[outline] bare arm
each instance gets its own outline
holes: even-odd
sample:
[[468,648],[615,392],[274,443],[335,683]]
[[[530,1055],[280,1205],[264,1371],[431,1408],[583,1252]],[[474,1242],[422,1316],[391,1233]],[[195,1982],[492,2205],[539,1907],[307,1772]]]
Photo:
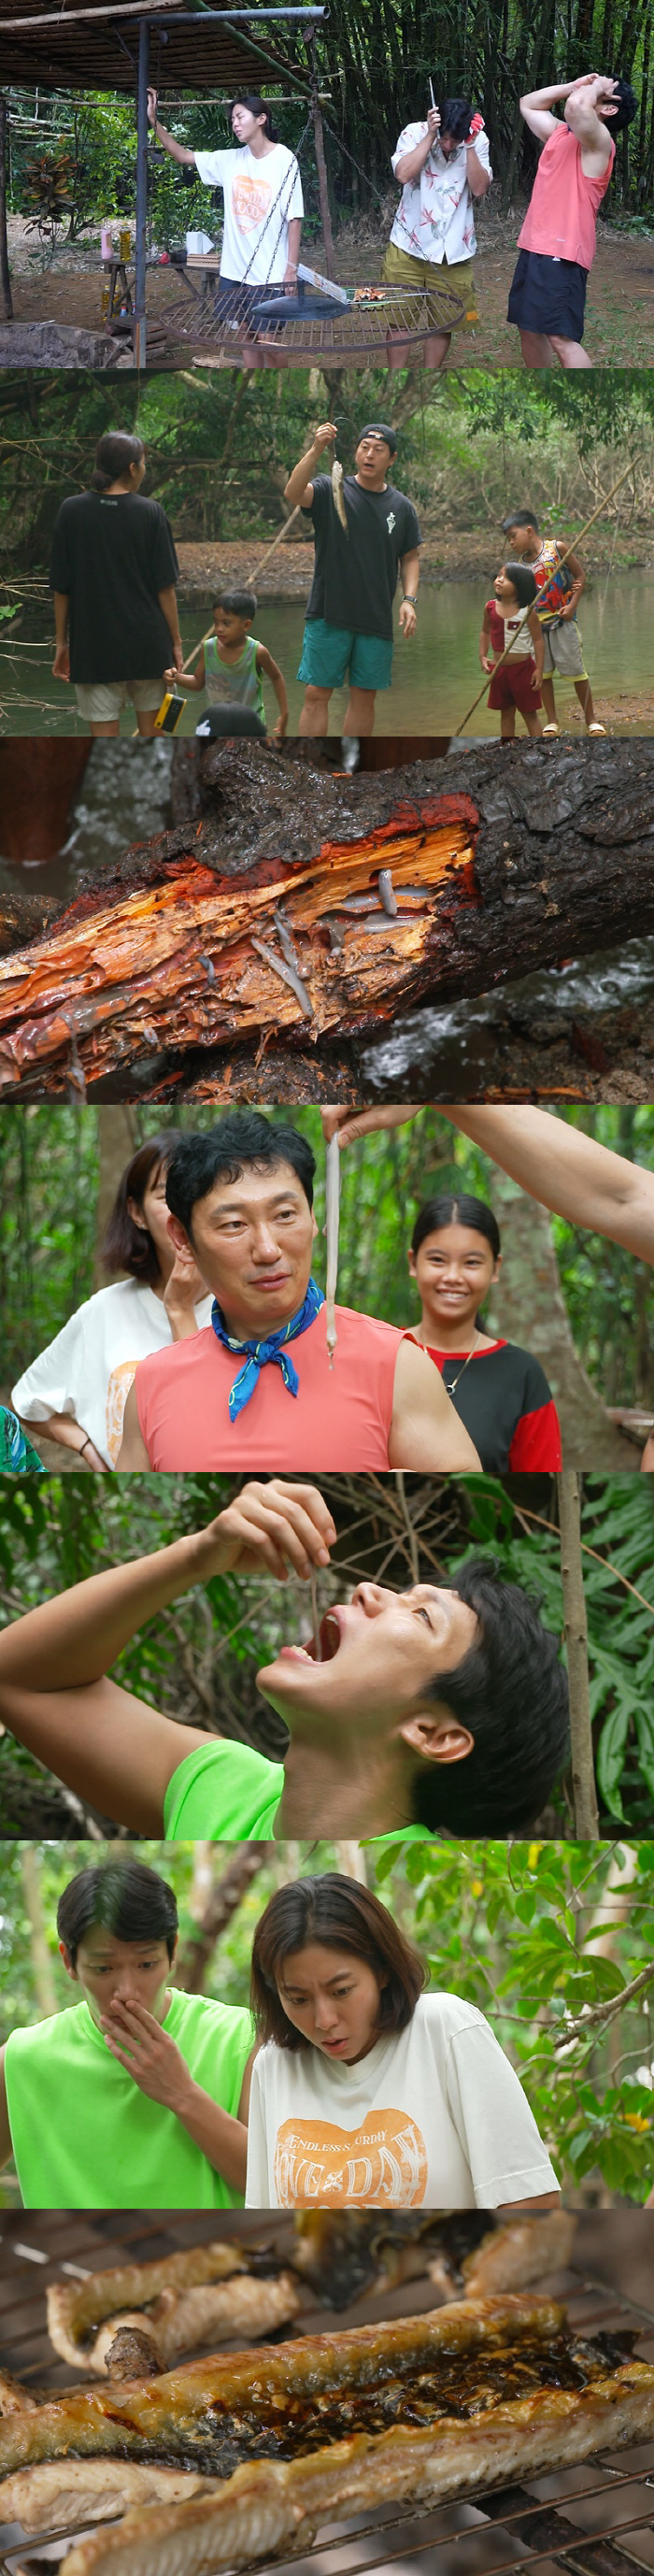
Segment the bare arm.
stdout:
[[171,584],[158,592],[159,604],[170,631],[173,647],[173,661],[176,671],[181,671],[183,660],[183,651],[179,627],[177,600],[175,586]]
[[555,2191],[538,2196],[534,2196],[526,2200],[515,2201],[510,2204],[498,2204],[498,2215],[510,2215],[517,2209],[524,2209],[528,2211],[539,2209],[550,2209],[559,2208],[561,2204],[561,2195],[559,2191]]
[[288,230],[288,255],[285,273],[285,282],[293,283],[297,276],[302,223],[302,218],[298,216],[289,219]]
[[53,667],[53,675],[68,680],[70,676],[68,636],[69,608],[69,594],[53,593],[54,605],[56,646]]
[[574,85],[567,99],[564,114],[566,123],[582,147],[582,168],[586,176],[600,175],[607,168],[611,157],[611,140],[610,127],[597,112],[598,106],[613,101],[616,85],[611,78],[592,77]]
[[106,1461],[97,1450],[85,1429],[71,1416],[54,1414],[46,1418],[29,1421],[24,1417],[19,1417],[32,1440],[42,1438],[56,1442],[79,1456],[85,1466],[97,1472],[108,1472]]
[[544,660],[544,645],[543,630],[535,606],[530,610],[527,623],[534,647],[534,654],[536,669],[536,679],[539,686],[543,676]]
[[212,2166],[234,2190],[244,2194],[247,2156],[247,2127],[240,2116],[232,2117],[193,2079],[183,2055],[172,2037],[139,2002],[127,2003],[116,1999],[102,2020],[106,2041],[115,2059],[123,2066],[141,2092],[170,2110],[191,2137]]
[[267,1486],[253,1481],[204,1532],[183,1537],[153,1556],[108,1569],[24,1615],[0,1633],[0,1716],[8,1728],[64,1783],[107,1816],[142,1833],[161,1834],[165,1793],[173,1774],[187,1754],[207,1742],[206,1734],[173,1721],[106,1677],[108,1669],[142,1626],[196,1584],[222,1572],[268,1572],[286,1581],[289,1563],[302,1578],[312,1563],[327,1565],[335,1531],[328,1508],[316,1487],[273,1478]]
[[[637,1258],[654,1264],[654,1175],[603,1146],[549,1112],[526,1106],[495,1107],[447,1106],[439,1102],[437,1113],[449,1119],[537,1200],[572,1223],[595,1230],[620,1243]],[[358,1113],[332,1107],[321,1112],[326,1140],[338,1130],[343,1146],[363,1135],[405,1123],[418,1114],[417,1106],[391,1106]]]
[[401,187],[418,177],[425,164],[433,145],[437,141],[440,128],[440,116],[438,110],[429,110],[424,134],[410,152],[404,154],[395,166],[394,176]]
[[287,731],[289,708],[285,680],[281,670],[274,660],[267,647],[259,645],[257,649],[256,663],[257,671],[269,679],[277,699],[279,714],[274,730],[274,738],[281,739]]
[[199,692],[205,687],[205,663],[204,648],[202,648],[196,664],[195,671],[191,673],[184,673],[173,668],[165,672],[164,676],[167,680],[175,683],[176,687],[185,692]]
[[489,612],[485,607],[479,644],[479,658],[482,669],[487,675],[494,669],[494,662],[491,646]]
[[135,1379],[129,1390],[125,1406],[121,1445],[116,1464],[118,1473],[148,1468],[150,1464],[149,1454],[140,1427],[138,1416]]
[[572,84],[565,83],[555,85],[521,97],[519,103],[521,115],[532,133],[540,140],[545,141],[557,128],[558,121],[552,112],[553,104],[568,97]]
[[318,426],[311,446],[292,471],[285,487],[284,498],[294,507],[298,505],[310,508],[313,500],[313,486],[312,477],[323,449],[328,444],[334,444],[338,433],[336,424],[326,422]]
[[466,169],[468,185],[473,196],[477,199],[483,198],[487,192],[491,183],[490,174],[484,167],[477,154],[474,143],[467,143],[466,148]]
[[402,1340],[398,1353],[395,1376],[392,1420],[389,1441],[389,1466],[404,1468],[469,1471],[480,1469],[480,1461],[474,1446],[447,1393],[438,1369],[425,1352],[409,1340]]
[[194,166],[196,159],[195,152],[179,143],[157,119],[157,90],[149,89],[147,107],[148,119],[154,130],[155,139],[161,143],[163,147],[175,161],[186,166]]

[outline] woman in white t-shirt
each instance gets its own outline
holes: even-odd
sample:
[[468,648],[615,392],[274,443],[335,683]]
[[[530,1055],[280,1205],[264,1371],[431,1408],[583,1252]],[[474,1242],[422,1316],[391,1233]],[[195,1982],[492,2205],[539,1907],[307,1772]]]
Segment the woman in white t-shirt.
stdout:
[[192,1259],[176,1255],[168,1232],[168,1211],[165,1194],[167,1172],[183,1135],[173,1130],[148,1138],[136,1151],[122,1177],[104,1237],[103,1256],[106,1269],[128,1273],[84,1302],[45,1349],[22,1374],[11,1394],[18,1417],[42,1436],[83,1457],[85,1465],[99,1472],[115,1467],[121,1444],[124,1408],[138,1361],[174,1341],[183,1339],[210,1323],[212,1300]]
[[279,141],[267,103],[256,94],[244,94],[233,102],[229,114],[236,147],[211,152],[195,151],[179,143],[158,119],[156,90],[148,91],[148,115],[157,140],[176,162],[195,168],[202,184],[223,191],[224,221],[216,311],[224,320],[246,320],[264,287],[273,283],[295,289],[303,212],[303,196],[298,162],[290,150]]
[[517,2076],[480,2011],[446,1991],[424,1995],[425,1967],[384,1906],[364,1886],[336,1873],[292,1883],[275,1893],[262,1915],[253,1944],[251,2001],[262,2045],[254,2066],[249,2125],[246,2204],[259,2207],[338,2206],[485,2208],[557,2205],[559,2186]]

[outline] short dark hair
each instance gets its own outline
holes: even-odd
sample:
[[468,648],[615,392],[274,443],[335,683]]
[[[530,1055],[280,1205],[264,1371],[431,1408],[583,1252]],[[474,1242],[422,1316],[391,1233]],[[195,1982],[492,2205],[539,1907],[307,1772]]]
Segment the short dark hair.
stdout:
[[474,1737],[473,1751],[459,1764],[440,1765],[422,1759],[414,1779],[414,1818],[428,1832],[442,1831],[455,1836],[520,1833],[532,1825],[552,1791],[569,1753],[568,1675],[559,1659],[557,1638],[542,1624],[538,1602],[524,1587],[506,1580],[493,1559],[473,1556],[452,1578],[452,1589],[474,1610],[482,1634],[452,1671],[438,1674],[427,1696],[443,1704]]
[[396,433],[391,425],[383,422],[367,422],[359,432],[356,443],[357,447],[367,435],[373,434],[381,438],[388,445],[391,455],[395,455],[397,447]]
[[111,1272],[125,1271],[133,1278],[155,1287],[160,1277],[160,1267],[154,1240],[147,1229],[138,1227],[129,1212],[128,1201],[132,1198],[142,1211],[146,1188],[161,1170],[167,1170],[183,1138],[181,1130],[167,1130],[149,1137],[137,1150],[123,1173],[104,1233],[101,1251],[102,1264]]
[[425,1239],[431,1234],[456,1223],[475,1231],[487,1239],[496,1261],[502,1252],[499,1228],[492,1208],[477,1198],[468,1194],[455,1192],[437,1195],[426,1202],[418,1213],[411,1238],[411,1250],[416,1255]]
[[164,1942],[171,1962],[178,1930],[178,1909],[174,1891],[156,1871],[136,1860],[127,1859],[87,1866],[71,1880],[60,1897],[57,1910],[57,1930],[75,1965],[79,1946],[89,1930],[99,1925],[125,1943]]
[[258,1111],[247,1109],[226,1114],[211,1130],[184,1136],[167,1171],[166,1203],[190,1236],[194,1207],[219,1182],[234,1184],[247,1168],[274,1169],[285,1163],[293,1169],[312,1208],[315,1156],[307,1140],[290,1126],[275,1124]]
[[471,105],[466,99],[455,97],[448,97],[439,103],[440,123],[440,134],[446,133],[459,143],[466,141],[469,135],[473,112]]
[[532,509],[524,505],[505,516],[501,524],[502,532],[508,534],[513,527],[530,525],[538,533],[539,523]]
[[366,1887],[337,1872],[292,1882],[278,1890],[268,1902],[254,1936],[251,1973],[251,2007],[260,2036],[294,2052],[311,2045],[287,2015],[280,2000],[277,1981],[287,1958],[312,1940],[346,1949],[369,1965],[383,1983],[378,2024],[380,2035],[403,2030],[409,2023],[427,1975],[419,1955],[398,1928],[388,1910]]
[[212,602],[213,611],[221,607],[229,613],[242,618],[254,618],[257,606],[257,598],[253,591],[233,588],[222,591]]
[[238,104],[243,105],[256,119],[265,118],[265,125],[264,129],[268,139],[274,142],[278,140],[278,133],[272,122],[272,113],[266,102],[259,94],[247,93],[237,93],[231,102],[228,110],[230,125],[234,108]]
[[137,464],[145,452],[143,442],[139,436],[116,430],[104,434],[100,439],[96,448],[94,469],[91,476],[91,488],[101,493],[106,491],[112,483],[121,479],[127,474],[132,463]]
[[506,576],[514,587],[520,608],[532,607],[538,595],[538,587],[530,567],[520,561],[511,561],[505,563],[503,568]]
[[[606,120],[609,132],[615,135],[626,128],[635,118],[638,108],[638,100],[631,84],[618,74],[609,75],[614,81],[618,94],[617,114],[610,115]],[[604,106],[612,103],[605,101]]]

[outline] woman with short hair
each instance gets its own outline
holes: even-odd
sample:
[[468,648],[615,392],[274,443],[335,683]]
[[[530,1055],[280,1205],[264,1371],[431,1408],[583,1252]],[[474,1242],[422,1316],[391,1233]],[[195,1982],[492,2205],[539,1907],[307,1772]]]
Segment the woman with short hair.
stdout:
[[336,1872],[283,1886],[269,1901],[254,1935],[250,1999],[261,2046],[253,2067],[245,2204],[259,2207],[342,2206],[485,2208],[553,2205],[559,2195],[556,2177],[517,2077],[479,2009],[449,1992],[425,1993],[426,1967],[385,1906],[365,1887]]
[[212,1300],[191,1257],[176,1253],[169,1234],[165,1191],[167,1171],[181,1139],[180,1130],[153,1135],[138,1147],[122,1176],[105,1232],[102,1257],[109,1271],[128,1273],[83,1302],[55,1337],[23,1373],[13,1390],[12,1401],[23,1421],[37,1428],[42,1436],[76,1452],[85,1465],[99,1472],[115,1467],[121,1443],[125,1404],[138,1361],[173,1341],[182,1340],[209,1322]]

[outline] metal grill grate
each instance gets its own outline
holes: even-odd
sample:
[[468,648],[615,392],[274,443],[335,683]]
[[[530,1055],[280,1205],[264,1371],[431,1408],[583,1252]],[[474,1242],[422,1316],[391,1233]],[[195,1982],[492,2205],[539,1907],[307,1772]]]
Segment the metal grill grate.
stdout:
[[[274,2560],[276,2570],[289,2566],[313,2576],[367,2576],[386,2568],[417,2571],[417,2576],[516,2576],[523,2568],[567,2571],[567,2576],[629,2576],[632,2569],[654,2576],[651,2491],[654,2487],[654,2439],[624,2454],[604,2453],[578,2467],[470,2497],[456,2506],[384,2508],[376,2517],[322,2530],[313,2546]],[[215,2214],[143,2213],[121,2213],[119,2229],[114,2214],[28,2213],[2,2222],[0,2265],[0,2332],[3,2365],[18,2376],[54,2390],[72,2384],[77,2375],[52,2354],[44,2323],[44,2287],[70,2270],[94,2271],[126,2260],[146,2261],[217,2235],[273,2244],[282,2259],[292,2248],[292,2221],[282,2216],[238,2213],[217,2221]],[[574,2270],[547,2285],[565,2298],[572,2327],[583,2333],[634,2331],[642,2358],[654,2359],[654,2310],[591,2274]],[[28,2544],[0,2528],[0,2576],[44,2576],[61,2562],[79,2532],[49,2533]],[[433,2285],[425,2277],[388,2292],[372,2293],[338,2316],[343,2327],[424,2310],[434,2301]],[[335,2327],[335,2313],[314,2306],[280,2330],[279,2339]],[[250,2576],[267,2576],[259,2561]]]
[[[259,324],[251,334],[266,361],[307,367],[323,355],[337,365],[386,364],[387,335],[392,328],[396,352],[418,351],[437,328],[447,333],[464,319],[465,305],[457,292],[438,285],[438,318],[430,320],[427,295],[412,294],[400,286],[386,289],[384,302],[353,305],[345,312],[308,316],[278,323]],[[189,277],[186,296],[162,307],[157,313],[157,328],[166,342],[202,350],[206,346],[232,367],[237,362],[241,335],[235,327],[226,326],[224,314],[214,315],[208,298],[198,296],[194,313],[188,295],[198,293]]]

